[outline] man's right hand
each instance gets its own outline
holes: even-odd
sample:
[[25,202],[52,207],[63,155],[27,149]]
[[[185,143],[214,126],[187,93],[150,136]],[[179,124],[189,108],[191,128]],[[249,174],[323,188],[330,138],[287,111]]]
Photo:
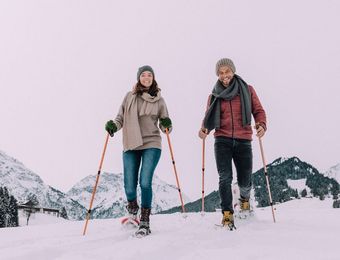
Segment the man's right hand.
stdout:
[[204,139],[207,137],[208,133],[207,129],[202,128],[200,129],[198,134],[199,138]]
[[109,120],[105,125],[105,130],[109,133],[111,137],[113,137],[115,132],[117,131],[117,127],[115,123],[114,124],[113,120]]

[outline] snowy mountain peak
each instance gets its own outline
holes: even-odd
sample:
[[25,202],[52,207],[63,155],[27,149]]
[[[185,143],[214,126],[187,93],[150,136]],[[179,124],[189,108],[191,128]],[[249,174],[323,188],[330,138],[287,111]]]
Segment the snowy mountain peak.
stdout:
[[281,164],[286,161],[290,159],[291,158],[285,157],[279,157],[279,158],[275,160],[270,164],[273,166]]
[[[92,215],[93,218],[106,218],[119,217],[125,214],[126,197],[124,191],[123,176],[122,172],[118,174],[103,172],[100,177],[93,204]],[[153,203],[152,208],[154,213],[173,207],[179,203],[179,195],[176,187],[168,184],[160,179],[155,174],[153,181]],[[74,200],[77,201],[85,207],[89,206],[92,193],[95,184],[96,176],[94,175],[89,175],[71,188],[67,195]],[[140,198],[140,191],[138,187],[138,198]],[[188,201],[188,198],[184,195],[185,200]]]
[[336,165],[331,167],[325,174],[327,177],[332,178],[336,180],[340,183],[340,163],[339,163]]
[[[16,198],[19,201],[25,201],[28,193],[38,194],[43,191],[46,191],[47,187],[39,176],[30,170],[25,167],[21,162],[7,155],[3,152],[0,152],[0,186],[6,186]],[[44,200],[39,202],[44,205]]]
[[[89,206],[92,193],[97,176],[92,175],[88,176],[80,181],[66,194],[45,184],[39,176],[29,169],[24,166],[24,164],[0,151],[0,186],[6,186],[11,194],[20,202],[25,202],[30,194],[34,194],[39,202],[39,206],[56,209],[65,208],[70,219],[83,219]],[[126,206],[123,179],[123,175],[103,172],[100,177],[92,210],[92,218],[106,218],[119,217],[125,215],[125,204]],[[177,188],[163,181],[154,175],[153,184],[153,203],[152,208],[154,213],[164,210],[179,204],[179,197]],[[184,200],[188,202],[188,198],[183,194]],[[138,188],[138,198],[140,198],[140,192]]]
[[67,197],[64,193],[45,184],[41,178],[34,172],[24,166],[24,164],[0,151],[0,186],[4,186],[8,188],[10,194],[14,196],[19,203],[25,202],[30,195],[34,194],[39,202],[39,206],[60,210],[63,206],[66,208],[68,215],[71,219],[80,219],[84,217],[86,212],[86,209],[76,202]]

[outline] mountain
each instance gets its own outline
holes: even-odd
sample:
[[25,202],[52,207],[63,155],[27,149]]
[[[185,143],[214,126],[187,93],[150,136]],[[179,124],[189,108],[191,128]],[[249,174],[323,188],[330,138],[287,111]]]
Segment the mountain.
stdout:
[[[215,212],[217,208],[218,210],[220,207],[220,198],[219,193],[218,191],[214,191],[204,197],[204,211],[207,212]],[[198,200],[185,204],[185,211],[188,212],[200,212],[202,209],[202,199],[198,199]],[[180,206],[175,206],[177,207],[170,208],[170,209],[159,212],[161,214],[169,214],[177,212],[182,212],[182,207]]]
[[326,170],[325,176],[330,177],[328,178],[332,178],[336,180],[337,180],[338,183],[340,183],[340,163],[338,163],[338,164],[332,167],[327,171]]
[[[322,200],[326,197],[330,197],[337,198],[339,194],[339,184],[336,180],[326,177],[322,174],[314,167],[296,157],[290,158],[279,158],[267,166],[267,171],[272,192],[273,202],[280,203],[288,201],[292,199],[308,196],[318,197]],[[269,205],[264,173],[263,168],[253,174],[253,185],[255,189],[255,198],[259,207],[264,207]]]
[[[322,174],[314,167],[296,157],[290,158],[279,158],[267,165],[267,170],[271,189],[272,197],[274,204],[281,203],[294,199],[305,197],[319,197],[322,201],[326,197],[333,198],[335,201],[339,196],[340,185],[336,180],[326,177]],[[266,182],[263,168],[252,174],[255,204],[258,207],[264,207],[269,206],[268,196]],[[216,211],[216,209],[220,208],[220,199],[218,191],[214,191],[205,197],[205,212],[211,212]],[[187,212],[197,212],[201,211],[201,198],[195,201],[187,204],[185,206]],[[181,207],[178,206],[160,213],[172,213],[181,211]]]
[[[64,206],[70,219],[77,220],[84,219],[89,206],[94,184],[97,176],[91,175],[86,177],[71,188],[66,194],[44,183],[40,177],[32,171],[24,166],[24,164],[0,151],[0,186],[6,186],[11,194],[15,197],[19,203],[24,202],[33,195],[37,198],[40,207],[60,209]],[[123,174],[104,173],[100,175],[99,183],[97,188],[94,202],[92,208],[91,218],[111,218],[120,217],[126,214],[125,206],[126,204],[123,181]],[[179,203],[179,195],[176,187],[168,184],[160,179],[155,175],[153,181],[153,200],[152,209],[154,213],[173,207]],[[184,201],[189,201],[188,197],[182,193]],[[140,191],[138,187],[138,198],[140,198]]]
[[10,194],[16,198],[18,202],[25,202],[29,196],[35,195],[41,207],[44,207],[58,209],[65,208],[70,219],[84,219],[86,212],[86,208],[70,198],[62,192],[50,186],[46,185],[40,177],[32,171],[25,167],[24,164],[0,151],[0,186],[6,186],[8,189]]
[[[126,203],[123,180],[123,174],[117,174],[105,172],[101,173],[93,204],[92,215],[93,218],[114,218],[123,216],[125,214],[125,207]],[[153,200],[152,209],[154,213],[173,207],[179,203],[179,196],[177,188],[175,186],[167,184],[155,175],[153,179]],[[67,196],[78,202],[85,207],[89,207],[90,201],[92,194],[93,188],[95,184],[96,176],[90,175],[81,180],[81,181],[72,187],[70,191],[67,192]],[[183,194],[184,200],[188,202],[188,198]],[[138,187],[138,198],[140,198],[140,191]]]

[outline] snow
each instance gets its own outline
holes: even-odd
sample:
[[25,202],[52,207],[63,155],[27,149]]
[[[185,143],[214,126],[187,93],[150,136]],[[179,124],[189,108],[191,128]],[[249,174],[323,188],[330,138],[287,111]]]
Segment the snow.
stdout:
[[273,166],[281,164],[286,161],[290,159],[287,157],[281,157],[278,159],[273,163],[272,162],[272,166]]
[[[63,223],[68,222],[68,221],[62,218],[54,216],[47,214],[41,213],[31,214],[29,221],[29,226],[44,225],[48,224]],[[19,214],[19,225],[22,226],[26,226],[26,216],[23,214]]]
[[214,224],[220,222],[221,215],[219,212],[202,215],[198,213],[187,214],[185,219],[183,214],[161,215],[151,215],[151,222],[152,234],[142,239],[132,237],[133,230],[123,230],[118,219],[90,220],[86,236],[82,236],[84,221],[64,221],[60,223],[53,223],[1,229],[0,244],[0,254],[2,260],[33,259],[37,260],[56,259],[60,260],[113,259],[127,260],[144,259],[180,259],[229,259],[238,260],[273,259],[278,260],[282,259],[334,260],[339,259],[338,247],[339,243],[338,239],[340,228],[340,210],[331,208],[332,200],[328,199],[323,201],[305,198],[300,200],[294,200],[276,206],[276,223],[273,222],[270,208],[256,209],[256,216],[249,220],[236,220],[237,230],[231,232],[220,228],[216,228]]
[[299,192],[306,188],[309,188],[306,185],[306,178],[302,179],[294,180],[291,179],[287,179],[288,186],[292,188],[292,189],[296,189]]

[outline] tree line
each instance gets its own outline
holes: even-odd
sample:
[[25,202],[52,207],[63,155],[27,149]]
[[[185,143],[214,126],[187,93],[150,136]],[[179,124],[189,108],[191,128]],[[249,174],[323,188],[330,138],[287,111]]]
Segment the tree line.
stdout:
[[19,224],[18,212],[17,201],[14,196],[10,195],[7,188],[5,187],[0,187],[0,228],[9,227],[17,227]]

